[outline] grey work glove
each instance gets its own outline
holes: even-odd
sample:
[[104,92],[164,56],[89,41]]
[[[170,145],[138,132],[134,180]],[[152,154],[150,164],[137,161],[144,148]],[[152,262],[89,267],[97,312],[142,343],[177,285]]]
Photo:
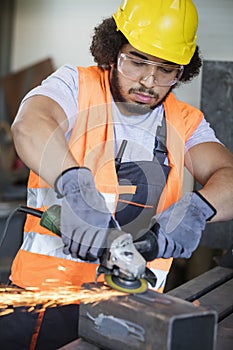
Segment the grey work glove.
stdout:
[[168,257],[181,258],[189,258],[198,245],[200,241],[202,233],[206,225],[206,221],[210,220],[216,213],[216,211],[208,201],[198,192],[188,192],[176,203],[172,205],[158,216],[156,219],[160,227],[158,233],[158,250],[157,257],[170,258]]
[[[153,260],[155,258],[168,258],[172,257],[177,258],[189,258],[198,245],[200,241],[202,233],[206,225],[206,221],[210,220],[216,213],[216,211],[208,201],[198,192],[188,192],[177,202],[172,205],[159,215],[152,218],[149,230],[141,230],[137,236],[136,242],[141,241],[146,241],[151,243],[147,248],[138,249],[140,253],[144,256],[147,261]],[[148,248],[150,245],[151,249]]]
[[105,247],[106,238],[108,234],[110,222],[113,220],[109,211],[108,211],[104,197],[97,191],[92,173],[88,168],[80,167],[74,167],[76,168],[71,168],[61,174],[56,181],[55,186],[55,191],[57,192],[58,198],[62,198],[60,227],[61,235],[64,245],[64,254],[70,254],[75,258],[79,258],[83,260],[95,261],[102,254]]

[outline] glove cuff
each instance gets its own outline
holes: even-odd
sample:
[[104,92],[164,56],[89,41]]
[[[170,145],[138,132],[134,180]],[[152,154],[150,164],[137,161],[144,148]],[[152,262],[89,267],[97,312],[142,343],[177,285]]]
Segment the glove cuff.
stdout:
[[201,193],[197,191],[193,191],[194,194],[197,195],[196,200],[201,202],[198,204],[204,213],[205,217],[206,217],[206,221],[210,221],[217,213],[217,210],[213,207],[211,203],[209,203],[205,197],[203,197]]
[[65,196],[64,191],[64,186],[67,182],[66,178],[69,173],[68,178],[73,177],[72,174],[80,170],[81,169],[85,169],[90,171],[90,169],[86,167],[82,167],[76,166],[77,167],[72,167],[65,170],[59,175],[55,181],[54,185],[54,189],[57,195],[57,198],[62,198]]

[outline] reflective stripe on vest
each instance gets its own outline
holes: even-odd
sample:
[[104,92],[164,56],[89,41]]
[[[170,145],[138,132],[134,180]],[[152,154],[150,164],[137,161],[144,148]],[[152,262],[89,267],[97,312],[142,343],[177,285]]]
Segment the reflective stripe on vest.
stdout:
[[51,205],[51,203],[56,204],[58,204],[62,201],[57,198],[56,194],[52,188],[28,188],[27,193],[27,205],[34,208],[38,208],[47,207]]
[[21,248],[22,249],[26,251],[38,254],[44,254],[44,255],[56,257],[64,259],[71,260],[78,262],[78,261],[83,262],[79,259],[75,259],[74,257],[73,259],[71,255],[65,255],[63,252],[64,245],[62,240],[60,237],[52,235],[40,234],[39,234],[35,232],[27,232],[27,236],[22,245]]
[[[112,212],[116,205],[119,193],[122,189],[118,187],[114,158],[114,135],[112,121],[112,111],[111,106],[112,98],[109,83],[109,72],[100,70],[96,67],[79,68],[79,94],[78,98],[79,114],[71,134],[69,145],[71,152],[79,164],[89,167],[93,172],[98,190],[104,193]],[[166,186],[160,198],[157,211],[162,211],[181,197],[182,191],[184,159],[184,144],[199,124],[203,116],[200,111],[182,102],[177,101],[173,94],[169,94],[164,104],[167,128],[167,144],[169,165],[171,169]],[[24,287],[37,287],[41,288],[41,284],[48,274],[52,275],[53,269],[57,273],[58,265],[63,267],[66,273],[59,273],[59,283],[75,283],[79,285],[84,281],[88,282],[87,278],[93,277],[93,272],[96,265],[83,262],[70,261],[68,257],[63,258],[47,255],[41,249],[39,253],[20,249],[13,263],[11,278],[14,284]],[[31,171],[28,183],[28,205],[45,210],[47,206],[58,202],[53,192],[45,182]],[[45,236],[52,236],[51,232],[41,227],[38,218],[33,218],[28,215],[25,226],[25,237],[30,232],[36,232],[50,242],[55,242]],[[158,286],[163,286],[165,282],[165,277],[171,265],[172,259],[157,259],[149,264],[161,277],[158,282]],[[32,274],[31,270],[32,266],[38,266]],[[33,238],[37,240],[35,233]]]
[[[48,188],[44,187],[45,188],[28,188],[27,193],[27,205],[30,207],[36,208],[38,209],[51,206],[51,205],[56,204],[60,205],[62,200],[57,198],[56,194],[52,188]],[[104,197],[108,208],[110,212],[114,212],[116,195],[113,193],[105,193],[101,192],[101,193]],[[130,191],[130,189],[126,189],[126,185],[124,191]]]

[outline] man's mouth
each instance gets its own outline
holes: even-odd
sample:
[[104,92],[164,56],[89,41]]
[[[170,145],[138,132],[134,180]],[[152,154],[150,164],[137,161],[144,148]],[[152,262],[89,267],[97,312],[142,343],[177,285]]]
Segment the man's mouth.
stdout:
[[135,102],[137,102],[145,104],[149,104],[154,103],[155,100],[158,100],[159,97],[158,94],[153,91],[146,91],[143,89],[130,89],[129,93],[134,96]]
[[153,101],[151,100],[154,100],[154,96],[150,95],[148,95],[140,93],[134,93],[134,94],[136,101],[142,103],[149,104]]

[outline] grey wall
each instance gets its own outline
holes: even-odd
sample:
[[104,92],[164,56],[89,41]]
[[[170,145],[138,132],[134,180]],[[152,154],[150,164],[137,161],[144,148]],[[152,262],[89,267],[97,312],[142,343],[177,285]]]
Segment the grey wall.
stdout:
[[[205,115],[205,116],[215,130],[217,137],[221,139],[224,144],[233,152],[233,62],[223,61],[211,61],[204,61],[203,66],[201,98],[201,108]],[[230,247],[233,243],[233,220],[229,221],[230,222],[208,224],[204,233],[203,238],[201,243],[206,246],[216,248],[221,248],[225,249]]]

